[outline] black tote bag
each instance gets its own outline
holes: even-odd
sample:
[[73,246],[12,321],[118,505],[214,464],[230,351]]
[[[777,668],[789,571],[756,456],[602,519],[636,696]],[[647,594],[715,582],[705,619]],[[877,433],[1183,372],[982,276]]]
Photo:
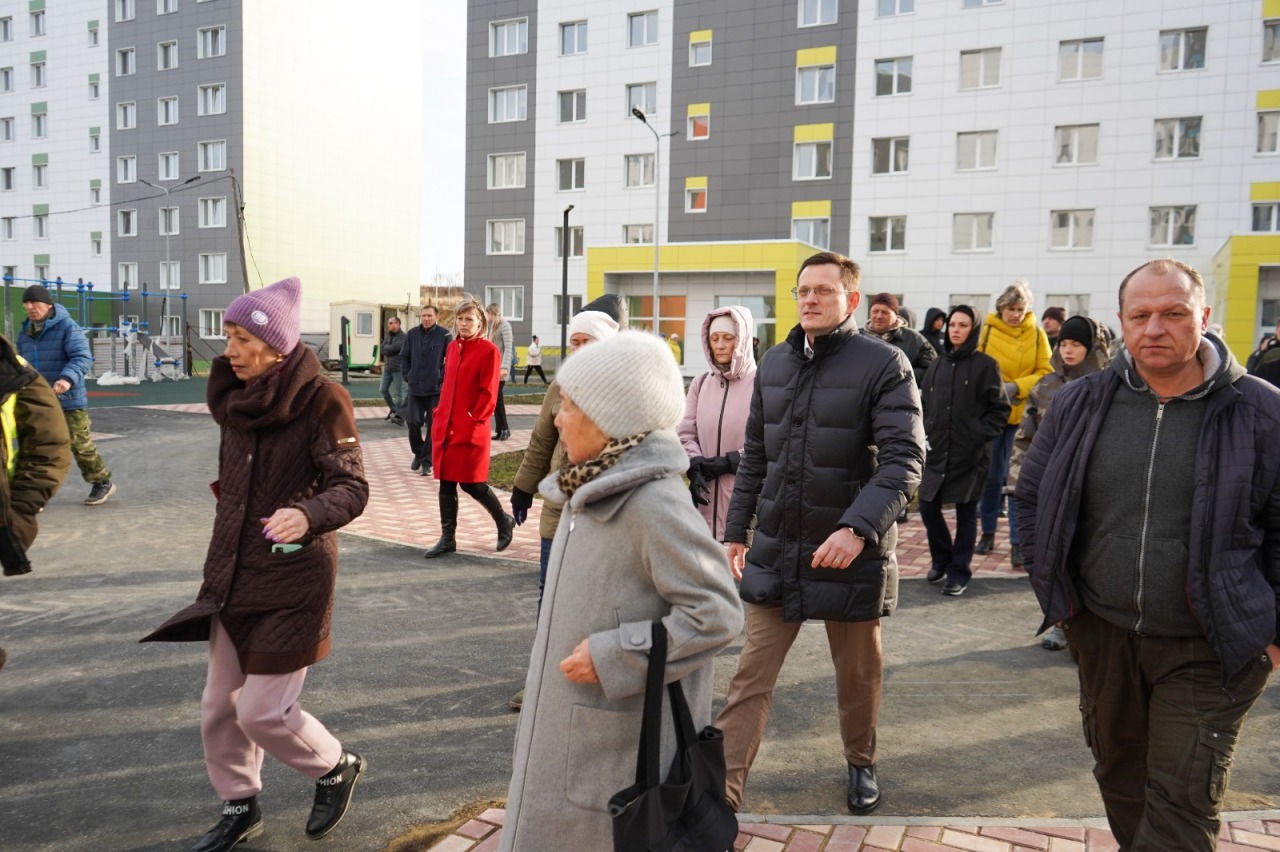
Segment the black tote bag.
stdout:
[[659,773],[662,720],[662,695],[667,652],[667,633],[661,621],[653,623],[635,784],[611,797],[608,808],[612,819],[615,852],[730,852],[738,833],[737,817],[725,801],[725,768],[722,732],[711,725],[696,733],[680,682],[667,685],[677,738],[677,750],[664,782]]

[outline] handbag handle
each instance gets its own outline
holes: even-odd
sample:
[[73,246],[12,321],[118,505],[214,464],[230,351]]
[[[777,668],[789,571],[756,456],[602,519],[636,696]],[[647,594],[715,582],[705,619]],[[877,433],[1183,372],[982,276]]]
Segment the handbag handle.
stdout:
[[[659,620],[651,624],[651,644],[646,679],[646,687],[641,732],[637,757],[636,782],[641,785],[640,789],[648,789],[661,783],[660,750],[661,745],[662,697],[668,646],[668,635],[664,624]],[[678,680],[667,685],[679,750],[683,750],[698,739],[682,687]]]

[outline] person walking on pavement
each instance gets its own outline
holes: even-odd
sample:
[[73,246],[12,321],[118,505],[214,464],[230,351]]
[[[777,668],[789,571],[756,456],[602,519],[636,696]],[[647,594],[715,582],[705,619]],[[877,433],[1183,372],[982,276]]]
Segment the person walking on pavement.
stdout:
[[386,419],[398,426],[406,425],[399,414],[404,401],[404,377],[402,372],[400,355],[406,339],[406,333],[402,331],[399,317],[392,316],[388,321],[388,328],[380,346],[380,350],[384,358],[384,363],[380,386],[380,392],[389,409]]
[[[920,517],[926,529],[931,559],[927,580],[932,583],[944,580],[943,595],[958,596],[965,592],[972,577],[971,563],[977,534],[977,509],[991,460],[991,441],[1002,432],[1011,408],[1005,396],[998,366],[992,357],[976,351],[979,334],[977,313],[968,305],[958,305],[947,316],[948,340],[942,356],[931,364],[923,379],[922,400],[927,448],[923,477],[919,492]],[[943,516],[943,504],[955,504],[956,531],[954,539]]]
[[1050,306],[1043,311],[1041,318],[1041,325],[1051,348],[1056,347],[1062,324],[1068,319],[1064,307]]
[[534,334],[530,345],[527,349],[525,374],[523,384],[527,386],[531,371],[536,371],[539,376],[545,385],[550,385],[542,368],[542,361],[539,337]]
[[503,395],[506,381],[515,377],[509,365],[514,353],[514,335],[510,322],[502,316],[500,306],[495,302],[487,307],[488,323],[488,339],[495,344],[499,352],[501,369],[494,415],[494,427],[493,440],[504,441],[511,437]]
[[104,504],[117,490],[111,479],[111,474],[92,439],[92,426],[89,415],[85,379],[91,372],[93,359],[89,343],[82,328],[72,319],[64,306],[56,306],[44,285],[32,284],[24,292],[22,298],[27,317],[16,340],[18,352],[43,376],[57,395],[63,411],[71,442],[71,450],[83,478],[92,487],[84,505]]
[[686,396],[684,414],[676,430],[690,459],[687,475],[692,498],[717,541],[723,541],[726,517],[744,442],[746,425],[757,367],[751,344],[754,325],[750,311],[745,306],[735,305],[712,310],[703,320],[701,334],[705,357],[712,369],[693,380]]
[[503,511],[499,498],[488,484],[491,438],[487,427],[499,393],[503,364],[497,347],[485,337],[486,312],[479,300],[469,296],[462,299],[455,311],[456,338],[449,345],[445,360],[444,379],[432,429],[434,474],[439,481],[439,503],[442,533],[436,544],[423,557],[431,559],[455,552],[459,488],[481,504],[495,522],[497,529],[496,552],[504,551],[513,540],[514,519]]
[[[920,480],[924,449],[919,393],[910,364],[901,351],[859,331],[853,315],[860,301],[858,264],[840,254],[821,251],[802,262],[794,292],[800,320],[784,341],[768,351],[759,367],[724,538],[733,574],[742,580],[740,595],[747,604],[746,642],[724,706],[715,723],[724,733],[728,804],[741,808],[746,779],[764,732],[776,680],[787,653],[806,619],[824,619],[835,670],[841,735],[848,772],[847,805],[852,814],[870,814],[882,801],[876,768],[876,727],[884,673],[879,620],[893,612],[897,601],[896,518]],[[745,542],[754,517],[756,530],[749,550]]]
[[299,343],[301,281],[288,278],[234,298],[224,313],[225,353],[213,361],[207,388],[208,408],[220,428],[219,479],[213,485],[217,503],[202,585],[195,602],[173,616],[141,641],[208,641],[208,673],[201,704],[201,732],[209,779],[223,802],[220,820],[192,848],[192,852],[225,852],[265,830],[258,798],[264,753],[315,780],[314,801],[304,831],[311,840],[325,837],[342,821],[366,763],[297,703],[309,667],[328,656],[338,561],[337,531],[362,513],[368,500],[360,443],[348,392],[325,376],[315,352]]
[[[56,396],[43,377],[18,354],[7,338],[0,336],[0,459],[4,472],[0,477],[0,563],[6,576],[27,574],[32,570],[27,553],[38,532],[37,515],[57,492],[68,474],[71,462],[70,441],[65,419]],[[7,659],[7,652],[0,646],[0,670]]]
[[432,414],[439,401],[440,387],[443,376],[445,352],[454,335],[438,324],[438,308],[429,304],[419,309],[420,325],[407,332],[400,356],[408,391],[406,399],[408,438],[413,457],[410,469],[429,476],[432,471]]
[[1019,523],[1029,554],[1031,581],[1045,615],[1041,630],[1061,621],[1077,668],[1084,735],[1095,760],[1094,773],[1113,835],[1124,852],[1203,852],[1217,848],[1229,770],[1244,720],[1280,661],[1280,391],[1246,373],[1220,338],[1205,332],[1210,313],[1200,272],[1182,262],[1165,258],[1144,263],[1124,278],[1118,291],[1123,348],[1108,368],[1069,383],[1057,393],[1027,452],[1017,486]]
[[868,316],[867,332],[903,351],[912,367],[917,383],[921,383],[928,367],[937,358],[938,353],[925,336],[911,328],[906,320],[901,317],[897,299],[891,293],[880,293],[871,297]]

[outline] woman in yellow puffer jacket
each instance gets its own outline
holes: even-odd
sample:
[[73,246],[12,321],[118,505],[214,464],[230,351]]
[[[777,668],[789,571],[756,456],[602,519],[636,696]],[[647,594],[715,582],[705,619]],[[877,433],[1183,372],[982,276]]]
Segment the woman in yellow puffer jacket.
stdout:
[[[1051,372],[1051,347],[1044,331],[1036,325],[1035,316],[1031,311],[1032,293],[1026,280],[1018,279],[1006,288],[996,301],[996,311],[987,315],[978,348],[997,361],[1012,410],[1006,427],[992,444],[992,460],[980,505],[982,533],[974,553],[983,554],[992,551],[1003,486],[1007,473],[1014,440],[1030,390],[1040,378]],[[1011,497],[1008,512],[1011,564],[1020,568],[1024,562],[1015,525],[1015,506]]]

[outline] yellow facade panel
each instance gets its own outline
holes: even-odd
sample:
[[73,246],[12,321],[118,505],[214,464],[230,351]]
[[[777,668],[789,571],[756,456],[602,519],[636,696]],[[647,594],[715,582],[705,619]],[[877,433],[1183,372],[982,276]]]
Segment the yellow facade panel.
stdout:
[[1262,19],[1267,19],[1280,18],[1280,0],[1263,0],[1262,15]]
[[1224,316],[1210,319],[1223,322],[1225,340],[1235,357],[1243,362],[1256,345],[1258,285],[1260,267],[1280,264],[1280,234],[1253,234],[1231,237],[1214,257],[1211,266],[1217,305],[1222,308]]
[[710,115],[711,109],[710,103],[700,103],[696,104],[689,104],[687,111],[687,116],[691,117],[696,116],[706,116]]
[[1250,199],[1255,202],[1274,201],[1280,200],[1280,182],[1268,182],[1264,183],[1253,183],[1250,187]]
[[1260,110],[1280,109],[1280,90],[1266,90],[1257,92],[1256,101],[1256,108]]
[[713,30],[709,29],[690,32],[689,39],[690,44],[713,41]]
[[705,176],[693,176],[685,178],[685,189],[706,189],[708,185],[708,178]]
[[834,137],[834,123],[822,123],[820,124],[798,125],[793,128],[793,141],[797,143],[821,141],[831,141]]
[[832,202],[828,200],[820,200],[816,201],[798,201],[792,203],[792,218],[813,218],[830,217]]
[[835,64],[837,56],[837,46],[830,46],[796,50],[796,67],[805,67]]

